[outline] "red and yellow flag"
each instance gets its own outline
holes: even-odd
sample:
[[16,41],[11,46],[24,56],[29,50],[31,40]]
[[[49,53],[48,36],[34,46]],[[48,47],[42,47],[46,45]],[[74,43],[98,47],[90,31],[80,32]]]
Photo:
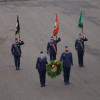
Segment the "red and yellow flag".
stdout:
[[59,31],[59,28],[58,17],[56,13],[56,17],[54,27],[53,35],[56,36],[57,35]]

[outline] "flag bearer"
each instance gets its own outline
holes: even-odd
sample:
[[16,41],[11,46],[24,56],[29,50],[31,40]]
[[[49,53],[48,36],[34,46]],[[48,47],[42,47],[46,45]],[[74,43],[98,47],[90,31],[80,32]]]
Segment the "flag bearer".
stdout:
[[54,40],[54,39],[53,35],[50,40],[50,42],[48,42],[47,47],[47,54],[50,55],[50,60],[56,60],[57,48],[57,43],[61,41],[61,39],[59,37],[58,40]]
[[23,45],[25,43],[23,41],[19,39],[19,42],[17,37],[16,39],[15,37],[15,43],[13,45],[12,43],[11,52],[14,57],[15,64],[16,70],[20,70],[20,64],[21,50],[20,45]]
[[89,41],[88,40],[85,36],[85,35],[80,33],[78,38],[75,42],[75,48],[77,52],[78,56],[78,59],[79,67],[84,67],[83,60],[85,50],[84,43],[85,41]]

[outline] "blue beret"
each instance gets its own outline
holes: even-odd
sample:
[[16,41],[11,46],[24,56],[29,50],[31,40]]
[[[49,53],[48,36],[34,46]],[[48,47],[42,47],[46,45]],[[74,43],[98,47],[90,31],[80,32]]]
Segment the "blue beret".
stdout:
[[43,54],[45,52],[41,51],[40,50],[40,54]]
[[65,46],[65,48],[68,48],[68,46]]
[[15,40],[18,40],[18,38],[15,38]]
[[80,36],[83,34],[79,33]]
[[51,40],[52,39],[55,37],[51,36]]

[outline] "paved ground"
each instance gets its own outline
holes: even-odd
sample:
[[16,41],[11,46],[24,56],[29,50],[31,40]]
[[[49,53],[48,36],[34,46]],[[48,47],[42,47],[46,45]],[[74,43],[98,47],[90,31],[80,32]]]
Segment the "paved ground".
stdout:
[[[0,0],[0,100],[100,100],[100,1],[98,0],[24,0],[26,1],[20,0]],[[57,55],[57,59],[59,59],[61,52],[63,52],[65,44],[66,45],[68,45],[71,52],[73,52],[74,64],[71,74],[71,85],[67,86],[64,86],[63,79],[63,75],[61,75],[55,79],[50,79],[47,75],[47,87],[43,88],[40,87],[38,74],[35,68],[36,58],[38,57],[40,50],[44,50],[46,54],[46,46],[53,31],[53,26],[55,18],[56,13],[58,13],[60,27],[59,36],[61,37],[62,41],[60,42],[58,46],[58,50],[59,54]],[[75,51],[74,48],[74,42],[77,37],[78,33],[82,31],[81,30],[77,28],[77,24],[79,16],[80,8],[84,8],[83,14],[85,27],[84,25],[84,31],[89,40],[86,44],[85,42],[86,48],[85,59],[85,68],[78,68],[77,60],[77,56]],[[11,56],[10,50],[11,46],[14,41],[14,37],[16,20],[16,14],[18,13],[20,17],[21,31],[21,37],[25,43],[25,44],[22,48],[23,54],[21,60],[21,69],[20,71],[16,71],[14,66],[13,59],[12,54]]]

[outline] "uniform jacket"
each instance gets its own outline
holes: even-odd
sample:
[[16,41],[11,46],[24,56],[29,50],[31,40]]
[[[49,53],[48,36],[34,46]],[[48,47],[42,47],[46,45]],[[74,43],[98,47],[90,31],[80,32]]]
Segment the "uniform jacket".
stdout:
[[73,65],[73,60],[72,53],[70,52],[63,52],[61,56],[60,61],[63,62],[63,67],[69,67],[70,69],[71,65]]
[[21,41],[18,43],[12,44],[11,51],[12,55],[16,56],[20,56],[21,54],[20,49],[20,45],[23,45],[24,43],[25,42]]
[[37,58],[36,69],[38,69],[38,71],[46,71],[46,65],[48,62],[47,61],[47,57],[39,57]]
[[85,36],[84,38],[78,39],[76,40],[75,45],[75,49],[79,51],[84,51],[84,41],[88,41],[88,40]]
[[54,47],[51,45],[53,44],[57,50],[56,43],[57,43],[61,41],[61,39],[59,37],[58,40],[54,40],[53,42],[48,42],[47,47],[47,54],[55,54],[56,53]]

